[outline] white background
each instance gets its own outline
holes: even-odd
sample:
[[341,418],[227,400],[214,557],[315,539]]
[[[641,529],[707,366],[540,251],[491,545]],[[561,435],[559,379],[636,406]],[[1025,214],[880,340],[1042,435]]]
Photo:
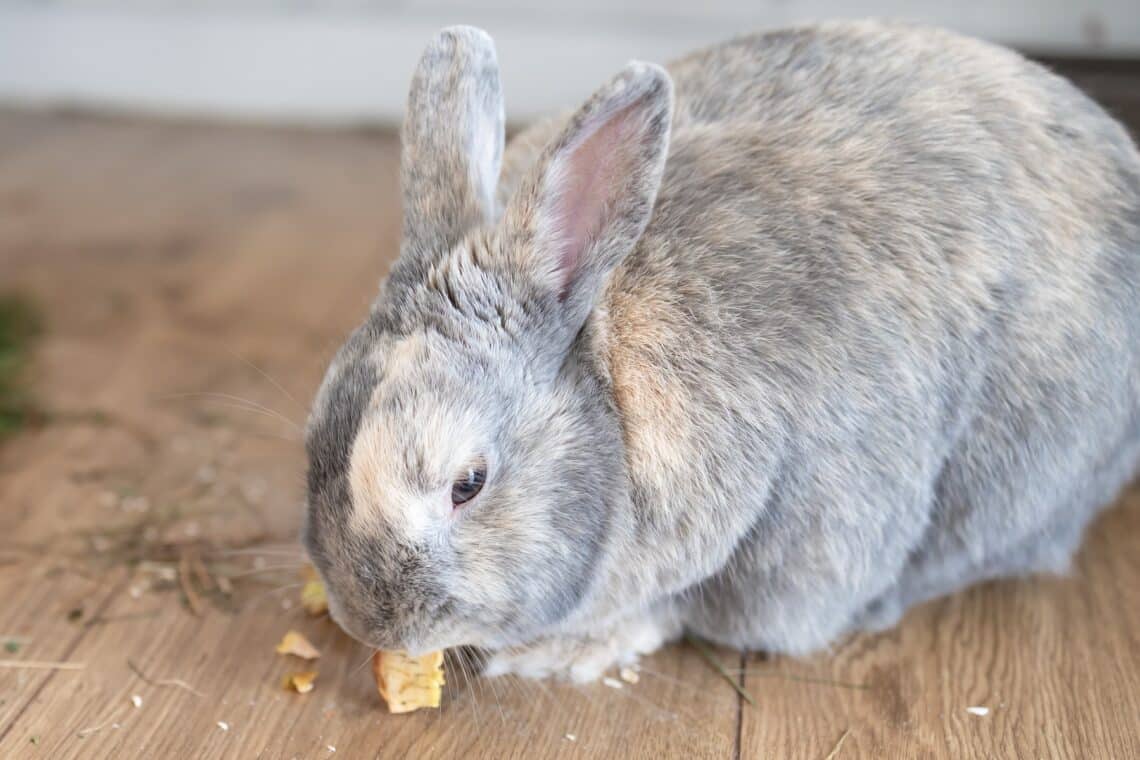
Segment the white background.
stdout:
[[0,102],[82,105],[234,119],[333,123],[394,122],[401,114],[410,72],[424,43],[441,26],[462,22],[483,26],[496,38],[510,117],[516,121],[575,103],[632,57],[663,62],[683,52],[745,31],[829,18],[879,16],[938,24],[1040,53],[1091,56],[1140,57],[1140,0],[868,0],[858,3],[823,0],[441,0],[0,0]]

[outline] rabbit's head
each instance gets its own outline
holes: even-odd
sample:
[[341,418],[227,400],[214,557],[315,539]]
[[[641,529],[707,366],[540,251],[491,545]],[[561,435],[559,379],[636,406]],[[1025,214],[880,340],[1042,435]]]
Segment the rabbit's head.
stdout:
[[586,102],[536,162],[505,209],[494,207],[505,130],[498,70],[492,40],[480,30],[458,27],[444,30],[430,43],[414,74],[402,137],[403,242],[398,257],[366,322],[353,333],[333,362],[315,402],[307,432],[309,464],[305,546],[326,583],[333,617],[350,633],[373,646],[421,651],[463,644],[497,647],[529,640],[554,626],[596,591],[595,572],[601,557],[615,542],[613,512],[626,502],[627,486],[619,423],[597,368],[579,340],[609,273],[634,247],[650,219],[666,156],[672,108],[672,83],[660,67],[634,62]]

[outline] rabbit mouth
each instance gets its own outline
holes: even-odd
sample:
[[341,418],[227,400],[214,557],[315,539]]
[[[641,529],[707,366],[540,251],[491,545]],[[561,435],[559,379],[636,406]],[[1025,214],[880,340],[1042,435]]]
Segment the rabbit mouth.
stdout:
[[395,626],[385,625],[365,628],[341,626],[350,635],[367,646],[385,651],[402,650],[413,656],[420,656],[438,651],[462,647],[477,646],[482,638],[474,628],[453,619],[450,615],[438,612],[429,616],[433,622],[426,625]]
[[402,642],[402,648],[414,656],[420,656],[437,651],[464,648],[483,648],[482,642],[484,637],[480,635],[469,626],[445,623],[417,638]]
[[370,624],[368,619],[347,612],[333,593],[328,593],[328,612],[331,619],[347,634],[364,645],[374,649],[387,651],[398,650],[410,650],[409,643],[413,643],[416,638],[389,625]]

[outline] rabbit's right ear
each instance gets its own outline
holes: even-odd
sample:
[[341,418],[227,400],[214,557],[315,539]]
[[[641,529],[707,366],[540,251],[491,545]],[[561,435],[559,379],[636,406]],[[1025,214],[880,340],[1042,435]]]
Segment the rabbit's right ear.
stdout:
[[536,162],[505,209],[501,225],[508,242],[504,252],[512,258],[510,269],[524,278],[556,306],[563,339],[555,349],[560,350],[578,332],[594,305],[607,276],[636,245],[651,217],[667,157],[673,105],[672,81],[665,70],[653,64],[631,62],[621,73],[595,93],[570,119],[563,131]]
[[405,249],[414,256],[435,254],[454,246],[469,229],[493,222],[495,190],[499,175],[504,139],[503,103],[496,52],[490,36],[474,27],[456,26],[443,29],[424,50],[413,77],[402,134],[401,177],[403,200],[403,233]]

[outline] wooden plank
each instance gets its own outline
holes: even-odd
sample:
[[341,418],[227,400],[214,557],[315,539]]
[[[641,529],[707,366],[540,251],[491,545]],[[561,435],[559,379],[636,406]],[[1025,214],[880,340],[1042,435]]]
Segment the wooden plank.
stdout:
[[[846,758],[1068,757],[1140,757],[1140,735],[1136,731],[1136,716],[1140,714],[1140,599],[1140,489],[1134,489],[1092,528],[1070,578],[1040,578],[989,584],[912,611],[898,629],[875,636],[859,636],[827,654],[800,661],[750,659],[745,682],[761,702],[761,710],[743,710],[741,757],[825,757],[845,732],[850,732],[836,756]],[[988,716],[972,715],[969,707],[988,707]]]
[[[124,570],[101,563],[74,562],[73,555],[91,552],[87,530],[100,527],[100,513],[85,484],[85,474],[100,469],[104,452],[114,451],[119,462],[137,461],[143,447],[137,438],[116,424],[97,427],[84,419],[70,419],[22,436],[0,450],[0,558],[4,570],[0,574],[0,636],[6,644],[5,659],[71,661],[91,622],[100,618],[125,581]],[[53,170],[63,173],[68,139],[61,121],[15,113],[0,121],[0,267],[5,273],[4,286],[36,290],[22,275],[22,262],[33,261],[42,251],[26,231],[37,225],[48,234],[61,225],[37,223],[45,190],[63,184],[51,181]],[[56,364],[62,352],[50,343],[39,356],[36,378],[37,396],[44,405],[62,411],[73,374],[83,376],[83,395],[99,395],[112,386],[113,370],[87,353],[72,353],[69,359],[83,366],[84,372],[70,373],[71,363]],[[58,677],[64,686],[74,685],[81,673],[7,668],[0,670],[0,735],[27,746],[34,735],[15,728],[14,723],[34,704],[47,684]],[[48,298],[50,328],[55,328],[55,307],[64,310],[81,299]],[[130,353],[138,337],[128,329],[107,337],[121,341],[121,351]],[[117,134],[121,148],[139,148],[139,129]],[[65,330],[57,335],[58,344],[66,344],[70,337]],[[64,203],[61,212],[72,207]]]
[[[737,736],[737,696],[692,652],[679,647],[647,662],[640,682],[620,689],[466,679],[454,668],[442,711],[387,716],[372,685],[365,652],[326,620],[306,619],[294,604],[303,455],[294,427],[340,338],[364,313],[395,245],[398,226],[395,141],[392,136],[193,126],[0,113],[0,203],[15,201],[17,213],[0,218],[0,261],[10,282],[38,298],[50,320],[39,358],[37,391],[60,418],[0,451],[0,543],[12,560],[0,578],[0,632],[27,640],[15,657],[81,661],[82,672],[0,671],[0,757],[306,757],[351,756],[609,756],[613,753],[730,757]],[[302,696],[282,691],[280,678],[306,664],[278,656],[272,648],[290,625],[304,631],[323,652],[315,692]],[[175,569],[184,552],[203,556],[210,571],[234,575],[232,599],[197,587],[201,616],[188,609],[178,584],[154,574]],[[262,570],[237,546],[253,540],[264,546]],[[82,602],[89,623],[68,620],[68,609]],[[178,678],[204,695],[151,682]],[[21,151],[4,151],[5,135],[20,139]]]
[[[736,697],[724,683],[711,682],[706,664],[690,650],[673,649],[648,660],[639,683],[614,690],[600,684],[582,687],[499,679],[468,682],[453,667],[443,709],[402,716],[387,715],[374,689],[365,651],[328,622],[285,615],[275,603],[265,603],[232,616],[210,613],[199,619],[182,610],[166,608],[159,617],[104,626],[91,631],[74,655],[89,665],[82,674],[53,680],[21,719],[19,732],[0,744],[0,753],[17,751],[30,735],[40,735],[44,756],[65,758],[95,756],[200,757],[331,757],[330,745],[340,757],[595,757],[632,756],[729,757],[736,735]],[[315,691],[303,696],[283,691],[279,681],[290,672],[309,668],[309,663],[276,655],[271,649],[288,624],[299,628],[322,652]],[[151,679],[180,678],[207,696],[199,697],[181,688],[149,685],[129,669],[128,657]],[[126,614],[142,603],[120,597],[110,614]],[[143,705],[136,709],[129,700],[139,694]]]
[[[37,296],[50,318],[36,388],[61,419],[0,449],[0,635],[26,639],[13,657],[84,662],[77,672],[0,670],[0,757],[317,757],[346,756],[827,757],[845,734],[835,757],[1140,757],[1133,716],[1140,714],[1140,576],[1140,492],[1093,527],[1073,577],[994,584],[921,607],[895,631],[847,642],[829,654],[803,660],[748,658],[744,680],[759,706],[745,706],[691,649],[673,647],[648,661],[639,684],[619,690],[504,681],[467,684],[455,669],[441,712],[387,716],[374,693],[364,651],[327,623],[281,607],[293,595],[302,457],[293,429],[274,414],[297,420],[339,339],[361,316],[398,235],[394,140],[385,136],[198,126],[0,113],[0,262],[6,281]],[[167,591],[145,589],[143,571],[124,560],[159,559],[169,567],[182,548],[205,553],[215,569],[254,561],[224,549],[253,539],[282,546],[264,551],[265,571],[236,577],[234,600],[205,596],[201,618],[188,612],[174,583]],[[316,691],[302,697],[279,689],[279,678],[304,664],[279,657],[271,648],[290,625],[304,631],[322,651]],[[128,658],[150,679],[181,679],[206,695],[149,683],[130,668]],[[186,395],[222,392],[243,401]],[[965,712],[972,705],[991,709],[984,718]],[[68,620],[69,609],[81,605],[84,619]],[[247,412],[247,400],[272,412]]]

